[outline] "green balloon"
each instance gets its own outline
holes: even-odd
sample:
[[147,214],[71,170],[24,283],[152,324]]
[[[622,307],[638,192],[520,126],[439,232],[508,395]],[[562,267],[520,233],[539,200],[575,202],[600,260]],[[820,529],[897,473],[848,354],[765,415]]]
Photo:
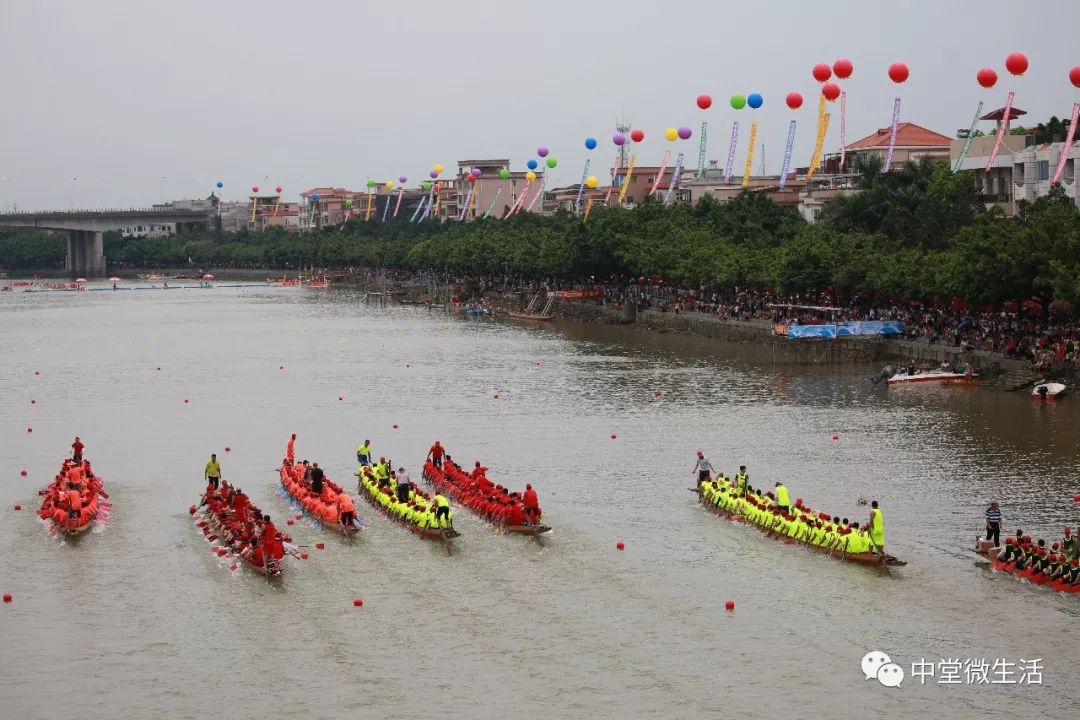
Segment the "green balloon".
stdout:
[[554,157],[550,157],[546,159],[546,164],[548,168],[555,168],[557,165],[557,161]]
[[345,203],[346,207],[352,207],[353,203],[354,202],[350,199],[346,199]]
[[732,108],[738,110],[743,109],[746,105],[746,97],[741,94],[733,94],[730,99],[730,103]]
[[422,189],[425,191],[429,191],[433,185],[429,182],[424,182],[422,185]]
[[510,171],[504,168],[500,170],[499,175],[500,179],[509,179],[511,175]]
[[374,187],[376,184],[375,180],[369,179],[367,182],[367,187],[370,188]]

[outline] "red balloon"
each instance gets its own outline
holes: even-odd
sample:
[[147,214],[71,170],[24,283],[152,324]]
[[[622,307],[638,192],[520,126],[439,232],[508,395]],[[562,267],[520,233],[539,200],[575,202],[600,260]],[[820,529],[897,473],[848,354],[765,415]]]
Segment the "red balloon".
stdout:
[[899,62],[895,62],[889,66],[888,73],[891,80],[895,83],[903,83],[909,78],[909,70],[906,64]]
[[851,76],[853,69],[853,64],[849,59],[841,58],[836,61],[833,65],[833,71],[837,78],[842,79],[846,79]]
[[28,473],[27,470],[24,469],[20,471],[20,475],[23,477],[27,477]]
[[5,593],[2,598],[2,599],[4,603],[8,603],[12,602],[12,595],[10,594]]
[[476,179],[475,175],[469,174],[465,177],[469,183],[474,183]]
[[832,75],[832,70],[828,64],[824,63],[818,63],[813,67],[812,72],[813,77],[818,81],[823,83],[829,80]]
[[257,185],[253,185],[252,187],[252,191],[253,193],[257,193],[259,192],[259,188]]
[[625,548],[625,544],[621,541],[620,541],[616,543],[616,547],[618,550],[622,550]]
[[977,80],[980,85],[985,88],[991,88],[996,84],[998,77],[996,72],[993,68],[985,67],[978,71],[977,76]]
[[1012,74],[1018,76],[1023,75],[1027,70],[1029,66],[1029,61],[1023,53],[1015,52],[1008,55],[1005,62],[1006,69]]
[[280,186],[276,186],[275,188],[275,192],[280,194],[282,191],[282,187]]
[[633,129],[630,134],[631,140],[634,142],[642,142],[645,137],[645,135],[643,131],[639,129]]
[[441,192],[441,184],[439,183],[435,183],[434,185],[434,189],[435,193],[437,193]]
[[697,105],[700,109],[705,110],[711,106],[712,102],[712,98],[707,94],[700,94],[696,100]]
[[786,99],[786,103],[789,108],[794,110],[800,108],[803,103],[803,96],[798,92],[793,91],[787,94]]
[[363,601],[361,598],[358,598],[354,599],[353,604],[356,607],[360,607],[363,605]]
[[840,96],[841,92],[839,85],[832,82],[828,82],[822,85],[821,94],[829,101],[835,101]]
[[1074,67],[1070,70],[1069,75],[1070,80],[1075,87],[1080,87],[1080,65]]
[[725,610],[730,611],[734,611],[735,607],[735,604],[733,600],[729,600],[725,602]]

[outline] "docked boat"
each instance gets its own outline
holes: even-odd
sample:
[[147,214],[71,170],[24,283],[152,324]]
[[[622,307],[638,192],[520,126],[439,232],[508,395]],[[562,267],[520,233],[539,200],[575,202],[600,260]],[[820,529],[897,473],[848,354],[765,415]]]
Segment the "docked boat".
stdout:
[[[394,494],[387,488],[380,488],[365,475],[358,473],[358,491],[360,496],[382,514],[395,523],[424,539],[441,540],[448,553],[451,553],[451,541],[455,538],[460,537],[460,533],[452,527],[441,527],[433,519],[433,510],[429,499],[418,490],[413,491],[414,506],[422,512],[412,512],[412,520],[406,515],[397,512],[401,505]],[[426,512],[430,508],[432,512]]]
[[1066,394],[1067,390],[1067,386],[1062,383],[1056,382],[1044,382],[1036,385],[1031,392],[1032,397],[1037,400],[1044,400],[1057,398]]
[[[781,535],[769,528],[753,523],[746,523],[764,532],[766,536],[782,541],[786,544],[798,544],[809,550],[817,552],[842,561],[849,562],[865,566],[885,569],[906,566],[907,562],[888,554],[882,555],[871,552],[849,553],[842,549],[819,546],[809,542],[801,541],[785,535]],[[744,518],[725,509],[713,503],[706,502],[699,485],[697,489],[690,489],[697,494],[699,502],[702,506],[720,516],[736,522],[745,522]]]
[[[484,477],[480,480],[463,473],[459,469],[455,472],[448,467],[438,468],[428,461],[425,465],[421,476],[423,480],[446,495],[453,498],[475,515],[507,533],[524,534],[536,536],[551,531],[551,527],[540,523],[533,523],[525,513],[521,494],[498,489]],[[487,499],[497,495],[503,501],[499,504],[493,504]],[[481,481],[485,484],[482,488]]]
[[307,287],[315,289],[322,289],[329,288],[330,284],[329,280],[326,278],[312,278],[303,282]]
[[958,384],[971,383],[979,379],[979,374],[977,370],[969,369],[963,372],[959,372],[940,370],[923,370],[912,373],[904,371],[898,372],[886,380],[889,385],[903,384],[924,383]]
[[102,525],[107,522],[111,506],[101,478],[94,474],[88,463],[76,464],[70,460],[65,460],[58,474],[49,486],[39,492],[43,499],[38,516],[50,532],[73,538],[81,535],[97,524]]
[[537,314],[526,312],[508,312],[506,317],[509,317],[521,320],[534,321],[552,321],[555,316],[548,314]]
[[[324,493],[319,497],[314,496],[307,485],[300,483],[287,465],[283,463],[279,470],[279,493],[294,508],[313,520],[317,527],[335,531],[348,537],[356,536],[363,527],[362,517],[356,516],[350,524],[344,525],[340,520],[340,509],[343,504],[340,496],[349,494],[327,478],[324,478]],[[353,506],[355,516],[355,509],[352,497],[348,496],[346,507]]]

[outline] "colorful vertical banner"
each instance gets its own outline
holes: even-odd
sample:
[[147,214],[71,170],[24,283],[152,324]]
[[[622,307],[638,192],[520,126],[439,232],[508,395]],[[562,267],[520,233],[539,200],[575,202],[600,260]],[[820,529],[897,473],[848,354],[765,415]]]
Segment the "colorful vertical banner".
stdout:
[[424,206],[426,198],[422,195],[420,201],[415,210],[409,221],[411,223],[416,221]]
[[681,177],[684,158],[683,153],[679,153],[675,165],[670,183],[665,195],[663,203],[666,207],[670,201],[671,196],[674,190],[677,186]]
[[828,128],[831,118],[831,114],[825,113],[823,117],[820,129],[816,141],[813,155],[810,166],[807,173],[806,180],[809,182],[821,162],[823,150]]
[[1013,101],[1016,93],[1010,91],[1007,97],[1007,101],[1004,110],[1004,116],[1000,122],[994,145],[986,167],[986,172],[990,171],[997,158],[1004,136],[1010,120]]
[[666,150],[659,169],[654,179],[649,195],[655,194],[660,184],[670,158],[670,150]]
[[1063,175],[1067,160],[1072,150],[1074,140],[1076,136],[1076,129],[1080,115],[1080,103],[1074,103],[1072,110],[1070,125],[1064,145],[1062,146],[1061,153],[1055,172],[1050,183],[1058,183]]
[[757,130],[757,123],[755,120],[751,126],[748,149],[747,153],[747,157],[744,169],[744,173],[741,184],[743,188],[748,187],[752,169],[752,164],[756,140]]
[[778,186],[782,189],[785,187],[787,178],[789,172],[796,130],[796,122],[794,119],[789,122],[789,131],[785,149],[782,168]]
[[575,212],[580,212],[581,208],[581,202],[582,200],[590,165],[590,159],[587,158],[585,164],[579,188],[575,201]]
[[507,212],[503,219],[508,218],[516,213],[524,202],[533,181],[527,181],[526,185],[516,199],[514,203]]
[[[527,212],[532,212],[537,200],[545,193],[546,175],[541,178],[540,186],[537,193],[536,193],[526,209]],[[543,209],[543,205],[541,201],[541,210]]]
[[846,155],[846,90],[840,95],[840,154],[839,171],[843,173],[843,169]]
[[501,193],[501,187],[497,188],[494,196],[488,206],[482,217],[485,218],[489,217],[492,211],[497,200]]
[[967,156],[975,136],[976,128],[981,115],[984,105],[981,100],[978,105],[964,144],[952,169],[954,173],[958,171],[965,160]]
[[896,97],[894,101],[894,108],[891,125],[889,143],[884,164],[882,168],[882,172],[888,172],[891,168],[892,159],[896,142],[900,115],[901,101],[901,97]]
[[631,154],[627,167],[626,173],[623,179],[622,185],[619,192],[618,201],[620,205],[624,202],[625,197],[628,191],[631,179],[636,162],[636,154]]
[[364,218],[365,222],[369,220],[372,214],[374,206],[373,207],[374,200],[372,191],[369,188]]
[[384,207],[383,213],[381,218],[381,222],[384,223],[386,222],[389,210],[390,205],[392,201],[392,198],[388,192],[386,197],[386,201]]
[[394,211],[392,217],[395,218],[397,217],[400,206],[405,188],[401,186],[398,193]]
[[739,123],[736,119],[733,123],[724,175],[724,183],[730,182],[737,145],[739,133]]
[[583,223],[587,221],[593,205],[593,198],[589,198],[584,214],[583,219]]
[[463,220],[472,200],[475,182],[470,183],[465,202],[462,206],[457,219],[459,222]]

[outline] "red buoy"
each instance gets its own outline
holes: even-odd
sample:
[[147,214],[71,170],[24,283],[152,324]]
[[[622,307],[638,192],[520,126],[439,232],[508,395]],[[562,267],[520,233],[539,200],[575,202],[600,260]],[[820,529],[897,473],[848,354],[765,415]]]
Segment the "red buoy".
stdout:
[[188,404],[190,400],[186,399],[184,401],[185,404]]
[[343,401],[343,396],[339,396],[339,401]]
[[21,511],[21,509],[22,509],[20,504],[15,504],[13,508],[15,512],[16,511]]
[[301,557],[302,560],[307,560],[309,556],[306,553],[302,553],[300,557]]
[[663,393],[660,391],[656,391],[654,396],[658,398],[661,397]]
[[614,440],[618,437],[617,436],[615,433],[612,433],[610,437],[611,437],[612,440]]
[[25,478],[28,474],[27,470],[24,469],[20,471],[20,475]]
[[156,370],[159,371],[162,369],[159,367],[157,367]]
[[836,441],[839,440],[839,436],[838,434],[834,434],[833,436],[832,434],[832,440]]
[[36,404],[36,400],[31,400],[31,405]]
[[283,366],[279,366],[279,370],[284,370],[284,366],[282,365]]
[[407,363],[406,366],[406,368],[410,368],[411,366],[412,365]]
[[325,548],[325,544],[323,543],[317,543],[316,545],[316,549],[321,550],[323,550]]
[[398,424],[393,424],[392,427],[392,429],[398,429]]
[[40,374],[40,372],[39,371],[35,371],[35,376],[39,376]]
[[730,611],[728,612],[734,611],[735,607],[735,603],[732,599],[725,602],[725,610]]
[[8,603],[12,602],[12,595],[10,594],[5,593],[2,598],[4,603]]
[[354,607],[361,607],[363,604],[363,600],[360,598],[354,598],[353,603]]
[[618,550],[624,550],[625,547],[624,542],[620,541],[619,540],[616,544],[617,551]]
[[298,514],[294,516],[296,520],[300,520],[302,518],[302,514]]
[[499,394],[498,395],[497,393],[493,395],[494,400],[495,399],[499,399]]
[[231,447],[229,446],[225,446],[224,449],[225,452],[229,452],[231,451]]
[[295,521],[291,518],[286,520],[287,525],[293,525]]
[[1074,502],[1080,503],[1080,494],[1077,494],[1073,496]]
[[32,433],[33,431],[32,427],[28,427],[27,429],[27,433]]
[[232,564],[230,567],[230,570],[234,572],[237,570],[237,566],[236,564]]

